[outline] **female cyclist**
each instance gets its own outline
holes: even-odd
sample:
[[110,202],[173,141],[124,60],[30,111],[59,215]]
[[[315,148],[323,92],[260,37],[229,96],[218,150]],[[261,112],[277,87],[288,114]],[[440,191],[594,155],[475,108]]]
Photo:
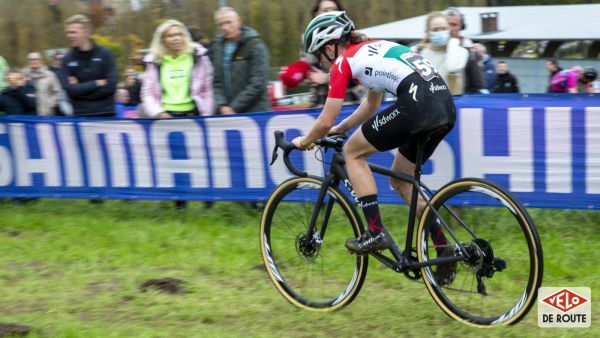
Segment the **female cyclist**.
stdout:
[[[312,54],[326,67],[330,69],[330,85],[327,99],[321,113],[307,135],[294,138],[293,143],[300,149],[310,149],[314,141],[327,134],[342,133],[362,124],[351,136],[344,147],[345,159],[350,180],[370,229],[357,239],[351,238],[345,243],[349,251],[360,254],[391,248],[392,241],[381,220],[377,199],[377,189],[374,178],[367,164],[367,158],[374,153],[398,149],[391,169],[410,175],[414,172],[418,140],[433,131],[447,126],[447,132],[451,130],[455,121],[455,108],[452,97],[445,83],[430,62],[403,45],[381,40],[370,40],[356,31],[354,25],[344,11],[324,13],[314,18],[309,24],[304,34],[305,51]],[[350,116],[334,126],[342,106],[347,84],[350,79],[355,79],[368,90],[367,97]],[[409,184],[393,179],[391,184],[409,205],[412,188]],[[378,110],[385,90],[398,96],[396,102],[376,115],[371,116]],[[428,159],[445,134],[435,136],[427,143],[423,156],[423,161]],[[435,224],[431,230],[435,245],[444,246],[447,242],[439,225]],[[424,202],[419,196],[418,217],[423,210]]]

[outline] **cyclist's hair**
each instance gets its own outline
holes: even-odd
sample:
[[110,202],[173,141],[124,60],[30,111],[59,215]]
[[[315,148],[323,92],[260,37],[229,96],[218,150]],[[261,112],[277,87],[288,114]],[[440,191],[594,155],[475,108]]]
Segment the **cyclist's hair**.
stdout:
[[154,58],[154,62],[160,63],[163,56],[168,52],[163,41],[163,36],[166,31],[170,28],[174,26],[178,27],[181,31],[183,35],[185,47],[182,53],[192,53],[194,49],[189,31],[185,25],[179,21],[171,19],[164,22],[158,26],[154,33],[149,52]]
[[442,12],[438,11],[434,11],[430,13],[429,13],[426,19],[425,34],[426,32],[424,39],[423,37],[422,43],[428,43],[430,42],[429,38],[429,34],[427,34],[429,31],[431,23],[435,18],[441,17],[445,19],[447,22],[446,15]]
[[79,24],[83,26],[87,31],[91,33],[93,30],[93,26],[91,21],[87,16],[79,14],[77,14],[68,18],[65,22],[65,26],[68,26],[72,24]]
[[[312,18],[316,16],[319,9],[320,3],[327,0],[316,0],[313,5],[311,9]],[[335,3],[337,7],[337,11],[344,11],[343,6],[342,6],[340,1],[338,0],[329,0]]]

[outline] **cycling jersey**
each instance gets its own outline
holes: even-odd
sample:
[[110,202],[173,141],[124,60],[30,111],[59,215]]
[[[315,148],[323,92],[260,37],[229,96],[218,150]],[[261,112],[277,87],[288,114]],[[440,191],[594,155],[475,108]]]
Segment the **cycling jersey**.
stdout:
[[408,76],[417,72],[425,81],[429,81],[439,76],[433,65],[418,54],[411,51],[408,47],[388,41],[378,40],[373,40],[357,44],[350,44],[344,53],[335,60],[330,72],[330,87],[328,97],[340,99],[344,98],[348,80],[355,79],[366,88],[380,93],[386,91],[396,94],[400,83]]
[[444,136],[451,130],[455,122],[455,107],[450,93],[446,84],[430,61],[403,45],[381,40],[374,40],[348,46],[343,54],[336,58],[330,72],[330,87],[328,97],[342,99],[345,93],[348,80],[355,80],[368,89],[378,92],[388,91],[396,95],[397,101],[365,122],[361,128],[366,140],[381,152],[397,148],[402,155],[412,162],[416,161],[418,140],[437,130],[444,130],[430,139],[423,150],[423,162],[428,159]]

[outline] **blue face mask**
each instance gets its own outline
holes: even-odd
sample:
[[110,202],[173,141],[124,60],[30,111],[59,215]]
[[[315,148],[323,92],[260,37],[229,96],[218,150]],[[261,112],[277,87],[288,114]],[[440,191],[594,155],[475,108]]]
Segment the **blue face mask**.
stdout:
[[449,30],[446,30],[442,31],[430,32],[429,41],[430,39],[431,44],[437,47],[441,47],[446,45],[450,37],[450,32]]

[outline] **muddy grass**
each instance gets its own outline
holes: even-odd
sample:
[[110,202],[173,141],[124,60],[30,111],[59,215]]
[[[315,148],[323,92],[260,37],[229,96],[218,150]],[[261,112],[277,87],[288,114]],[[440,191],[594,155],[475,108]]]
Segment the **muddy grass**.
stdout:
[[187,293],[183,287],[185,283],[184,281],[174,278],[163,278],[161,279],[152,279],[145,281],[140,287],[140,291],[145,292],[149,290],[149,289],[153,289],[163,293],[170,294],[182,294]]
[[25,336],[30,333],[31,328],[27,326],[21,325],[14,323],[0,323],[0,337],[20,337]]

